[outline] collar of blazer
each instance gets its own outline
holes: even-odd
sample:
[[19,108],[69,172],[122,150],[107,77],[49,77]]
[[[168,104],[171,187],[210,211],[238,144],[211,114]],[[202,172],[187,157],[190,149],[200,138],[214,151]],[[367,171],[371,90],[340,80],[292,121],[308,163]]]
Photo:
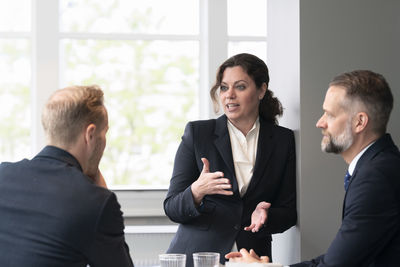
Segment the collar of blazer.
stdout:
[[45,146],[35,157],[35,158],[46,157],[44,158],[49,158],[61,161],[66,163],[77,168],[78,169],[82,172],[82,170],[81,166],[76,158],[68,152],[64,150],[54,146]]
[[[264,171],[272,154],[273,149],[277,142],[274,141],[274,129],[275,125],[266,121],[260,116],[260,129],[257,147],[257,152],[253,175],[246,194],[251,191],[255,189],[258,182],[261,178]],[[223,115],[216,119],[215,134],[218,137],[213,141],[216,147],[228,168],[231,173],[235,174],[230,138],[227,126],[227,117]],[[238,184],[237,186],[236,176],[231,180],[234,193],[238,192]]]

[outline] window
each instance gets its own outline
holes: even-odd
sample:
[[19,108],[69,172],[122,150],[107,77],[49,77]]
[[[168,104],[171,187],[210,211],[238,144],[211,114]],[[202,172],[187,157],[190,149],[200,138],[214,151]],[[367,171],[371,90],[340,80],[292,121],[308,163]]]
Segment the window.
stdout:
[[[199,5],[198,0],[182,1],[178,0],[170,1],[161,0],[143,1],[121,0],[94,1],[62,0],[60,8],[61,12],[60,22],[61,34],[60,47],[61,83],[66,85],[83,83],[88,84],[100,84],[105,92],[109,118],[110,129],[108,135],[108,144],[101,162],[101,169],[109,184],[114,188],[128,185],[134,188],[165,188],[169,180],[167,173],[171,172],[172,163],[182,130],[182,126],[188,121],[198,118],[199,65],[198,16]],[[186,12],[181,12],[176,6],[183,8]]]
[[1,101],[0,108],[0,161],[14,161],[19,160],[29,155],[30,149],[30,138],[31,118],[30,113],[31,109],[30,105],[31,65],[31,43],[30,39],[31,35],[31,9],[30,0],[20,0],[16,1],[0,1],[0,97]]
[[40,121],[41,108],[53,90],[74,84],[98,84],[103,88],[108,111],[110,128],[107,138],[107,145],[100,167],[110,187],[116,189],[167,189],[171,175],[174,156],[187,121],[213,117],[208,91],[215,77],[216,69],[227,57],[237,53],[246,52],[253,53],[266,61],[266,0],[168,0],[106,0],[102,1],[88,0],[19,0],[8,2],[2,1],[0,5],[0,95],[1,99],[0,132],[0,160],[13,161],[36,154],[45,143]]
[[266,45],[267,23],[267,18],[266,14],[267,10],[267,1],[263,0],[251,0],[247,1],[239,0],[227,0],[228,30],[228,36],[229,40],[228,47],[228,57],[242,52],[246,52],[254,54],[266,61],[267,43]]

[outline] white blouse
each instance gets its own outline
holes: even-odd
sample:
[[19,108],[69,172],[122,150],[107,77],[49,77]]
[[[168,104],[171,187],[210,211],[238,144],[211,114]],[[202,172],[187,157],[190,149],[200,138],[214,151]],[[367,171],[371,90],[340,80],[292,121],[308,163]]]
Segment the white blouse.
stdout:
[[249,184],[251,180],[253,174],[256,157],[259,132],[260,126],[259,119],[258,117],[252,128],[246,136],[238,129],[228,120],[227,126],[229,132],[232,150],[232,153],[235,171],[237,181],[240,195],[242,197],[246,192]]

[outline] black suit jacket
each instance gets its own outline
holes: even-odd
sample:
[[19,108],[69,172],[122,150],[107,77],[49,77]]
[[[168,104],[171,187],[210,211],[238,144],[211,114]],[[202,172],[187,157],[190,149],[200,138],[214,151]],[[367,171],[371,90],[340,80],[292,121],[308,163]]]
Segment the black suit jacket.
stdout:
[[25,160],[15,163],[1,163],[0,168],[0,267],[47,267],[79,266],[84,267],[89,263],[91,267],[104,266],[133,266],[124,237],[124,226],[119,204],[114,193],[108,190],[95,185],[90,178],[83,174],[78,162],[70,153],[55,147],[47,146],[35,157],[31,160]]
[[379,266],[386,267],[399,266],[400,244],[400,153],[388,133],[379,139],[362,155],[357,164],[344,199],[342,224],[334,240],[331,244],[326,254],[310,261],[292,265],[297,267],[306,266]]
[[[177,232],[167,252],[182,253],[187,253],[187,266],[192,266],[192,253],[204,251],[220,252],[221,256],[221,263],[225,262],[224,255],[230,252],[235,241],[239,248],[252,248],[261,255],[271,255],[270,248],[271,234],[283,232],[295,224],[297,217],[296,208],[295,149],[294,136],[291,130],[272,124],[260,118],[260,128],[256,160],[253,175],[246,194],[241,198],[239,194],[234,167],[229,133],[227,127],[227,117],[224,115],[216,119],[188,123],[176,155],[170,186],[164,204],[164,208],[167,215],[171,220],[180,224]],[[192,199],[191,184],[198,178],[203,167],[202,157],[209,159],[211,172],[222,171],[232,184],[234,196],[210,195],[205,196],[201,205],[197,208]],[[243,228],[250,225],[251,215],[257,204],[262,201],[266,201],[272,204],[268,214],[268,220],[265,226],[257,233],[245,232]]]

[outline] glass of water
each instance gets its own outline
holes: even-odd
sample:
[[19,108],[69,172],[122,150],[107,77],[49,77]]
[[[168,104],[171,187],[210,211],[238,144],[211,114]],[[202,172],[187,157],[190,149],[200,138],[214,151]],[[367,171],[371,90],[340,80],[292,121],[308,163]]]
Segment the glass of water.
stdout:
[[200,252],[196,253],[193,253],[193,257],[194,267],[219,267],[220,254],[219,253],[211,252]]
[[185,267],[186,263],[186,254],[161,254],[159,255],[160,267]]

